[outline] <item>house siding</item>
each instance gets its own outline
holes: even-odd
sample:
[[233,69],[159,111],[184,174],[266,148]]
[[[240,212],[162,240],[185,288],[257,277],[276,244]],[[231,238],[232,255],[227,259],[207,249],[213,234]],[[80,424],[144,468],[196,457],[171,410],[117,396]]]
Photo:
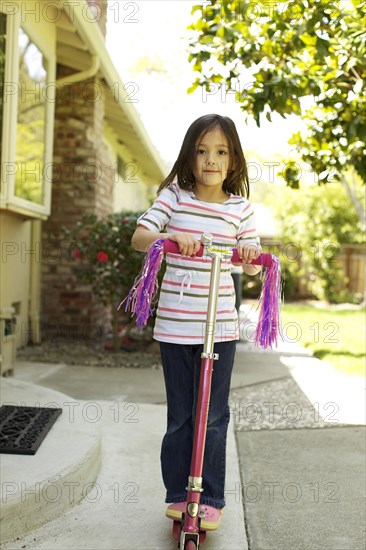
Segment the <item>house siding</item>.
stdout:
[[[49,83],[57,96],[48,100],[56,109],[49,113],[44,140],[53,155],[47,160],[48,165],[43,210],[36,204],[8,204],[8,184],[3,199],[0,225],[4,260],[1,267],[0,306],[0,319],[15,321],[15,335],[11,337],[17,348],[32,342],[36,344],[56,336],[85,338],[91,340],[102,337],[111,325],[111,313],[93,293],[90,285],[82,282],[77,278],[78,261],[74,257],[63,227],[72,228],[87,213],[105,216],[117,210],[146,209],[153,185],[160,170],[153,147],[144,148],[145,141],[144,132],[122,105],[116,105],[117,125],[108,126],[111,122],[111,113],[106,117],[105,103],[111,100],[106,84],[109,74],[114,68],[106,53],[97,54],[90,41],[90,28],[96,40],[100,44],[98,29],[90,26],[86,19],[75,18],[75,27],[58,25],[57,4],[43,10],[43,3],[33,1],[19,2],[14,0],[7,13],[12,13],[12,31],[8,33],[9,44],[17,51],[19,23],[48,59]],[[127,177],[125,182],[116,172],[118,155],[133,166],[142,160],[137,184]],[[106,33],[107,0],[86,0],[96,16],[103,37]],[[100,61],[96,76],[78,83],[68,84],[60,79],[93,67],[94,60]],[[132,126],[134,139],[142,139],[136,160],[136,150],[131,149],[126,128],[130,132]],[[11,122],[7,127],[6,140],[16,134],[16,120],[8,117]],[[7,162],[14,162],[14,148],[3,154]],[[69,47],[65,33],[74,32],[74,45]]]

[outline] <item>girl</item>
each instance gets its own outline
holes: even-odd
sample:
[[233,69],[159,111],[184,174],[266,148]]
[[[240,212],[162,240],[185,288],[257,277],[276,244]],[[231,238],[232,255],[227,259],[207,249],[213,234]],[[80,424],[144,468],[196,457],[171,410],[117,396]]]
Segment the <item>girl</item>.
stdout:
[[[231,248],[237,247],[241,260],[249,262],[261,253],[251,204],[245,196],[249,195],[247,167],[235,125],[228,117],[213,114],[200,117],[191,124],[184,139],[178,158],[168,176],[159,187],[158,196],[153,205],[138,220],[138,226],[132,238],[132,244],[137,250],[144,251],[157,239],[171,239],[178,244],[180,254],[166,254],[166,271],[161,287],[153,338],[159,341],[167,396],[167,430],[162,442],[161,455],[162,476],[166,489],[166,503],[185,502],[192,450],[194,424],[207,310],[211,259],[193,257],[199,249],[202,232],[211,233],[215,243],[224,243]],[[219,353],[219,360],[215,361],[213,373],[203,469],[203,491],[200,503],[222,509],[225,505],[224,495],[226,456],[226,437],[230,415],[228,402],[231,376],[239,330],[230,260],[223,260],[220,280],[214,353]],[[259,267],[244,264],[244,272],[253,275],[260,271]]]

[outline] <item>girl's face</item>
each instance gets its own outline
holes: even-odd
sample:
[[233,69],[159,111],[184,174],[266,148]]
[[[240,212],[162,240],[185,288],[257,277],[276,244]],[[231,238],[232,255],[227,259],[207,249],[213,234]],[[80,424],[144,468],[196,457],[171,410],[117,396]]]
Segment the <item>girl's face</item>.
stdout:
[[215,127],[197,140],[196,147],[196,156],[193,168],[193,173],[195,178],[196,186],[203,187],[216,188],[221,189],[229,168],[231,159],[230,157],[228,140],[220,127]]

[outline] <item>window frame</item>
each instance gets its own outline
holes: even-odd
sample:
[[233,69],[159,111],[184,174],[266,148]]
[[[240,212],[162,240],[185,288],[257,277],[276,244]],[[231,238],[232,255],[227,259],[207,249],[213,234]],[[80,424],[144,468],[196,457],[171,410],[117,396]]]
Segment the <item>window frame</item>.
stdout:
[[[45,112],[45,120],[43,166],[52,166],[53,158],[54,118],[56,95],[56,55],[45,52],[45,45],[38,39],[36,30],[33,26],[26,23],[21,23],[21,10],[6,10],[6,1],[0,5],[0,11],[6,15],[6,31],[4,85],[15,82],[19,90],[19,27],[23,29],[40,51],[46,60],[47,72],[47,98]],[[3,117],[2,142],[1,174],[2,184],[0,199],[0,208],[9,211],[16,213],[28,218],[48,219],[51,209],[51,202],[52,182],[49,168],[44,173],[50,177],[42,180],[43,202],[39,204],[17,196],[15,192],[15,172],[11,174],[6,174],[6,166],[12,163],[15,167],[17,121],[19,93],[5,96],[7,100],[3,102]]]

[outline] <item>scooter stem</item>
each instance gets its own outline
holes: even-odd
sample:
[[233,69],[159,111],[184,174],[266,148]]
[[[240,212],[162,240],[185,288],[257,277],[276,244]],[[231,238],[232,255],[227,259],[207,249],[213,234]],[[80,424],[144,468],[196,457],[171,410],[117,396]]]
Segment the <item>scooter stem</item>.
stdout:
[[220,277],[221,263],[221,256],[218,254],[214,254],[212,261],[209,295],[207,319],[206,326],[203,353],[202,357],[209,357],[209,355],[213,353],[214,345],[214,338],[216,323],[217,302]]
[[218,354],[213,354],[214,346],[214,338],[216,323],[217,304],[222,256],[219,252],[212,255],[212,260],[207,318],[203,351],[201,355],[201,365],[200,382],[197,402],[192,457],[189,479],[187,489],[187,504],[182,536],[184,542],[184,533],[199,533],[199,513],[200,495],[202,491],[202,475],[207,426],[208,414],[210,399],[212,374],[213,368],[213,361],[218,359]]

